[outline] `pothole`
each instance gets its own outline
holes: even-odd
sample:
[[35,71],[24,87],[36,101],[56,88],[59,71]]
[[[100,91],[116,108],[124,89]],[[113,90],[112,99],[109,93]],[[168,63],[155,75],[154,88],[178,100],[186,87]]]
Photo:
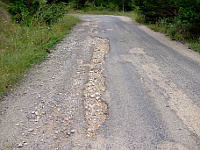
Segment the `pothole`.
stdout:
[[88,77],[88,81],[85,88],[83,92],[84,94],[84,98],[85,116],[87,124],[87,134],[90,138],[94,138],[97,130],[105,121],[107,116],[107,111],[108,107],[106,102],[103,100],[102,96],[103,94],[106,90],[105,82],[105,78],[103,74],[104,69],[105,57],[109,50],[109,41],[110,40],[97,37],[91,39],[91,44],[94,48],[93,55],[91,60],[87,65],[89,68]]

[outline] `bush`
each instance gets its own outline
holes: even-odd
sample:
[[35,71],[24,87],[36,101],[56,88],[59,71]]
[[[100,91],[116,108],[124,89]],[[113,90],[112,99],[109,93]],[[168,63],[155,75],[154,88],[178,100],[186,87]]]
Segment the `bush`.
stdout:
[[74,0],[69,2],[68,2],[67,6],[67,10],[70,10],[77,9],[78,6],[76,1]]
[[61,3],[57,4],[46,4],[41,6],[34,16],[34,18],[35,22],[39,22],[48,24],[49,25],[55,23],[61,18],[64,16],[65,12],[65,7],[67,7],[63,4],[65,3]]
[[152,27],[164,26],[163,31],[166,26],[167,32],[167,33],[170,37],[181,40],[185,39],[188,40],[193,40],[197,39],[200,35],[200,0],[133,0],[133,7],[137,8],[136,10],[140,12],[141,14],[145,16],[145,19],[146,23],[155,24],[157,25]]
[[18,1],[16,1],[13,6],[9,7],[9,11],[12,16],[13,19],[17,22],[22,22],[30,20],[30,17],[29,12],[26,6],[22,0]]
[[63,3],[52,3],[50,4],[40,3],[37,1],[33,1],[33,2],[28,4],[25,0],[16,0],[18,1],[13,1],[13,6],[9,7],[9,11],[12,16],[13,20],[17,21],[16,22],[28,25],[33,24],[31,23],[36,22],[45,23],[49,25],[54,23],[64,16],[65,12],[65,4]]

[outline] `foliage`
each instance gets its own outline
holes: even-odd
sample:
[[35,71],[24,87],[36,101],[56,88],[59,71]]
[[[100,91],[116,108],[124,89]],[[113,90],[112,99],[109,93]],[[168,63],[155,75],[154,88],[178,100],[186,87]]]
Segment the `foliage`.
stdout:
[[151,26],[155,29],[158,28],[160,29],[162,27],[171,38],[181,40],[189,40],[198,41],[200,36],[200,0],[133,0],[133,6],[139,10],[139,12],[145,16],[144,24],[145,23],[155,24]]
[[67,3],[67,10],[77,9],[78,7],[76,0],[74,0]]
[[36,0],[31,0],[33,1],[27,0],[10,0],[13,4],[13,5],[9,7],[9,11],[12,16],[13,20],[14,20],[19,23],[24,23],[22,24],[30,25],[32,20],[34,19],[38,22],[43,22],[48,24],[52,24],[56,22],[65,15],[65,7],[64,3],[52,3],[50,4],[42,3],[42,1]]
[[9,11],[12,16],[12,17],[16,22],[20,22],[24,21],[29,20],[29,12],[26,6],[22,0],[18,1],[14,1],[14,5],[10,7],[9,6]]
[[192,43],[190,44],[190,48],[191,48],[199,52],[200,52],[200,43]]
[[200,22],[200,0],[135,0],[133,1],[134,5],[138,6],[141,11],[141,13],[145,15],[148,21],[156,22],[157,21],[160,19],[167,18],[172,18],[177,17],[181,22],[186,23],[193,23],[195,24]]
[[33,16],[36,21],[39,22],[44,22],[50,25],[51,24],[56,23],[59,19],[63,17],[65,13],[65,5],[62,3],[58,3],[60,4],[47,4],[40,6],[40,7],[34,16]]

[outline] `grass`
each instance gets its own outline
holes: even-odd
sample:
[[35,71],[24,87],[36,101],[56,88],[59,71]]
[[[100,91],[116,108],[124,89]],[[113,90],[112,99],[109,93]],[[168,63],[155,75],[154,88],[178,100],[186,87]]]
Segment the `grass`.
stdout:
[[200,43],[190,43],[190,46],[189,47],[199,52],[200,52]]
[[189,38],[188,40],[188,38],[184,38],[184,35],[180,34],[176,29],[171,29],[162,24],[147,24],[148,27],[155,31],[161,32],[164,33],[171,38],[171,39],[180,41],[186,43],[190,44],[189,45],[189,49],[190,48],[198,52],[200,52],[200,39],[198,38],[193,39]]
[[9,16],[5,9],[3,9],[0,7],[2,11],[0,11],[1,14],[3,10],[4,17],[0,17],[0,48],[0,98],[7,94],[20,80],[23,75],[31,66],[40,62],[45,59],[47,55],[47,51],[55,48],[55,44],[59,41],[63,39],[63,38],[77,22],[81,21],[74,17],[69,15],[65,15],[65,17],[57,23],[51,26],[48,26],[44,24],[34,24],[28,27],[20,25],[11,21]]

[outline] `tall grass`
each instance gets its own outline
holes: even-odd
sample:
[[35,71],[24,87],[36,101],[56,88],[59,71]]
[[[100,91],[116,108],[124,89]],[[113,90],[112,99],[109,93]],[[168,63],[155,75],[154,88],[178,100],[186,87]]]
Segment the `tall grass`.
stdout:
[[0,39],[0,98],[8,92],[12,88],[17,84],[21,77],[27,70],[29,68],[34,64],[41,62],[47,55],[47,51],[54,48],[56,43],[62,39],[69,31],[79,20],[73,16],[65,15],[65,17],[54,24],[50,26],[43,24],[37,24],[35,23],[29,26],[23,26],[4,18],[0,18],[0,34],[1,32]]

